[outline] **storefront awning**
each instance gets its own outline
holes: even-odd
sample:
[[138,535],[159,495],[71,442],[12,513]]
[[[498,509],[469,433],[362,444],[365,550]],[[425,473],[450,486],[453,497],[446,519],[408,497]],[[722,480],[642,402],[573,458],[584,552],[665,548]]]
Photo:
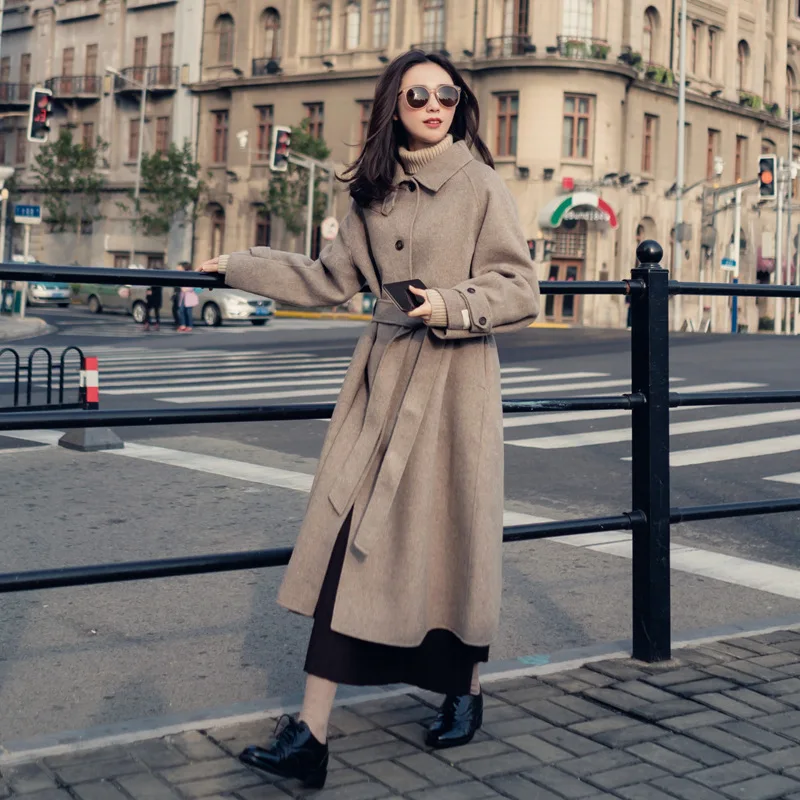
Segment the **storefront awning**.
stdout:
[[608,203],[593,192],[577,192],[567,196],[558,196],[540,210],[538,219],[539,227],[543,229],[553,229],[559,227],[566,220],[608,223],[612,229],[616,229],[618,225],[616,214]]

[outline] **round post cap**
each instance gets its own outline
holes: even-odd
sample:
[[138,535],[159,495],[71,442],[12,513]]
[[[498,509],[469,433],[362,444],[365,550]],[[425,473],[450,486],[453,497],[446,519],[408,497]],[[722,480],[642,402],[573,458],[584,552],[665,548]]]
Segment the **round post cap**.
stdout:
[[663,249],[659,243],[653,240],[645,240],[638,245],[636,252],[637,258],[640,264],[644,265],[655,266],[661,263],[663,256]]

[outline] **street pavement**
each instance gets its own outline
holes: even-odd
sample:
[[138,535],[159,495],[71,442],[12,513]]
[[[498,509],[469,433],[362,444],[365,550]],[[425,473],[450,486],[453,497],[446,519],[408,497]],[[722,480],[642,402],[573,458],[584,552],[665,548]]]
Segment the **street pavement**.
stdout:
[[[56,732],[250,702],[263,697],[295,697],[302,687],[301,663],[309,624],[274,607],[279,569],[10,595],[0,622],[0,707],[4,708],[0,744]],[[302,515],[327,422],[163,426],[118,429],[126,450],[90,455],[56,448],[57,432],[0,433],[0,470],[5,491],[0,559],[6,571],[291,545]],[[59,331],[19,347],[23,356],[42,343],[59,352],[73,343],[100,359],[101,409],[334,401],[362,323],[278,319],[262,330],[240,325],[179,335],[168,329],[145,334],[124,316],[93,317],[75,308],[41,314]],[[565,649],[627,639],[630,634],[630,536],[605,534],[507,546],[503,621],[492,659],[541,664]],[[678,633],[799,615],[800,605],[798,514],[786,514],[673,527],[673,627]],[[630,508],[630,422],[623,413],[560,413],[506,416],[506,523],[621,513]],[[672,416],[672,506],[800,495],[800,409],[788,405],[676,409]],[[515,399],[624,393],[630,386],[630,343],[627,331],[533,330],[499,338],[504,396]],[[681,335],[672,336],[671,375],[674,390],[796,389],[796,341],[790,337]],[[0,360],[0,391],[7,390],[12,366]]]
[[274,716],[229,726],[213,726],[158,738],[56,754],[43,752],[34,760],[1,766],[0,796],[23,800],[177,800],[184,798],[243,800],[279,800],[312,797],[316,800],[486,800],[497,798],[524,800],[601,800],[799,800],[800,788],[800,632],[784,630],[678,650],[672,661],[652,666],[628,659],[599,660],[555,671],[484,683],[484,725],[470,745],[434,752],[423,746],[424,726],[433,718],[439,697],[412,691],[335,708],[330,731],[331,756],[326,787],[320,791],[304,790],[298,781],[273,778],[240,764],[235,757],[245,745],[268,742],[276,722]]

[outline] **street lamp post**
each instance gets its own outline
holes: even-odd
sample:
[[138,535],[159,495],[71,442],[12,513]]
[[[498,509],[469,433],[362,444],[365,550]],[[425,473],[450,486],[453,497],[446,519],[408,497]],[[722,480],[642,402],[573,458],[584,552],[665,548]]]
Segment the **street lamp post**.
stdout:
[[[106,67],[106,71],[140,89],[141,93],[136,170],[134,192],[134,207],[137,214],[140,194],[141,173],[145,120],[146,103],[149,80],[149,72],[146,66],[144,70],[144,81],[141,82],[121,74],[114,68]],[[129,261],[129,267],[134,266],[135,256],[136,224],[132,228]]]

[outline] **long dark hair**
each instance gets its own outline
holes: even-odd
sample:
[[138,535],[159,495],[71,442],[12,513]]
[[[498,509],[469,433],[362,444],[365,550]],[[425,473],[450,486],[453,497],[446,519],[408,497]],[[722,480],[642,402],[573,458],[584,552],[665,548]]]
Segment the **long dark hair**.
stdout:
[[467,145],[475,148],[485,163],[494,168],[492,156],[479,134],[480,115],[477,98],[450,60],[438,54],[412,50],[398,57],[385,69],[376,86],[373,107],[364,148],[358,158],[344,173],[342,180],[349,182],[351,196],[362,208],[375,201],[381,201],[394,190],[392,184],[396,168],[398,147],[408,145],[406,130],[401,121],[394,119],[403,75],[413,66],[429,62],[436,64],[446,71],[455,85],[461,87],[461,99],[456,109],[450,131],[455,142],[465,140]]

